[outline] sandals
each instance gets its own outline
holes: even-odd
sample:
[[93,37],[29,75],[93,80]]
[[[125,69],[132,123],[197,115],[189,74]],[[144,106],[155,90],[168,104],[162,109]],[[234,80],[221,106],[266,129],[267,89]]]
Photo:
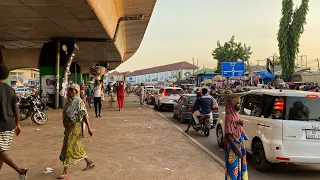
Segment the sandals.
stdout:
[[86,168],[83,169],[83,171],[86,171],[91,169],[95,167],[95,166],[92,161],[89,166],[88,164],[86,167]]
[[21,175],[19,175],[19,179],[22,180],[27,180],[28,176],[27,173],[28,175],[28,169],[24,169],[25,173]]
[[58,179],[66,179],[68,176],[68,174],[62,174],[58,177],[56,178]]

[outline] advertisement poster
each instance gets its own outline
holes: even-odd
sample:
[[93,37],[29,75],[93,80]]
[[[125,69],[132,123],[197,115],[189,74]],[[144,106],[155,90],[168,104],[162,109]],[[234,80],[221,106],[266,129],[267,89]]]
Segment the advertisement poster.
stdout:
[[43,95],[48,94],[55,94],[56,89],[55,76],[53,75],[48,75],[40,77],[42,78],[42,93]]

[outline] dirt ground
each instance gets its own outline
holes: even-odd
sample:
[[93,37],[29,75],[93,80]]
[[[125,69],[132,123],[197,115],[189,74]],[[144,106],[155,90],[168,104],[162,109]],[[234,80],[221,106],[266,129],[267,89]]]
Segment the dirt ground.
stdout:
[[[89,114],[92,127],[94,131],[93,137],[87,136],[82,140],[87,154],[95,163],[96,167],[90,171],[82,172],[81,170],[85,165],[84,161],[70,167],[70,180],[107,180],[111,179],[124,180],[156,180],[160,179],[171,180],[222,180],[224,177],[224,171],[221,167],[211,160],[200,150],[189,142],[181,133],[177,131],[165,120],[147,106],[139,106],[137,97],[131,94],[131,97],[125,97],[124,111],[120,112],[113,108],[109,108],[107,103],[103,103],[102,118],[95,118],[93,108],[89,110]],[[49,116],[49,120],[47,124],[42,127],[32,123],[30,119],[22,122],[22,132],[20,136],[15,138],[9,153],[19,165],[29,169],[29,180],[40,180],[55,179],[62,172],[63,166],[59,160],[59,156],[62,145],[63,137],[63,130],[61,110],[51,110],[46,112]],[[0,172],[0,180],[13,180],[18,179],[17,174],[5,164],[3,168]],[[46,167],[52,168],[54,172],[47,174],[42,173]]]

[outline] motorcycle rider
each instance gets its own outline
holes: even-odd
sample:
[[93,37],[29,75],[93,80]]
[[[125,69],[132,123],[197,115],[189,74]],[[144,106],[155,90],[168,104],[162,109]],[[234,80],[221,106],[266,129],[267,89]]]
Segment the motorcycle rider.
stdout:
[[[208,93],[208,89],[206,88],[202,88],[201,92],[202,94],[202,96],[195,101],[195,103],[193,107],[193,118],[196,123],[197,126],[199,126],[199,121],[198,117],[199,117],[203,115],[211,115],[212,111],[212,108],[214,104],[213,99],[210,95],[206,94]],[[190,120],[189,123],[187,130],[184,132],[188,133],[189,128],[190,128],[193,122],[194,121]]]

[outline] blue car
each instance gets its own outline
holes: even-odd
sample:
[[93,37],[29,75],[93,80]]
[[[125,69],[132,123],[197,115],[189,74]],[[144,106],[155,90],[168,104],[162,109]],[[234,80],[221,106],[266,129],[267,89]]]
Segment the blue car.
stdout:
[[[181,123],[190,122],[188,121],[192,119],[192,108],[196,100],[196,94],[184,94],[175,102],[174,106],[173,115],[174,118],[179,118]],[[212,116],[213,124],[216,124],[216,122],[219,116],[219,108],[217,103],[215,99],[213,98],[214,103],[214,107],[212,109]]]

